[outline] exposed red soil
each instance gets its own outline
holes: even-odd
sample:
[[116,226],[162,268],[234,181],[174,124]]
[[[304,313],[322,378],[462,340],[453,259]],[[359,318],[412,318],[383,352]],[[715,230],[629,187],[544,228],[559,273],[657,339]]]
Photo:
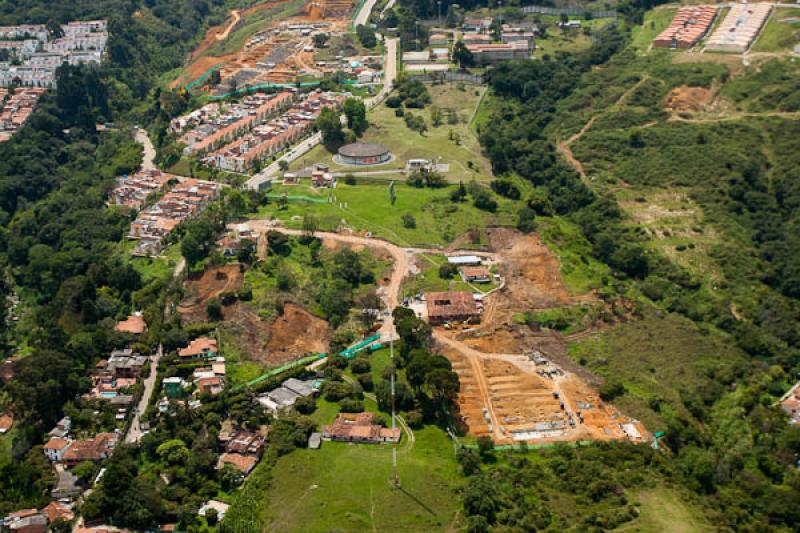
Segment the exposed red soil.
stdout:
[[219,297],[224,292],[238,290],[242,285],[244,278],[242,265],[236,264],[229,264],[218,267],[207,268],[202,274],[190,277],[186,284],[186,295],[177,307],[177,311],[185,321],[192,322],[207,321],[206,306],[208,300]]

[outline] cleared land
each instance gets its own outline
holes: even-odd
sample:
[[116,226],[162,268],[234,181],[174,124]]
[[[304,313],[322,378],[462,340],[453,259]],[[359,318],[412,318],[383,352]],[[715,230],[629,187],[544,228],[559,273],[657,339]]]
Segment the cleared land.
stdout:
[[[302,158],[294,162],[290,169],[295,170],[320,162],[329,165],[333,171],[358,172],[377,170],[403,169],[407,160],[416,158],[433,159],[440,158],[439,163],[449,164],[449,170],[443,174],[451,183],[466,182],[473,180],[488,181],[493,177],[490,161],[483,155],[476,133],[470,128],[470,121],[478,106],[485,88],[465,84],[462,91],[457,84],[446,83],[441,85],[427,85],[433,102],[423,110],[407,109],[406,113],[424,117],[429,130],[423,135],[409,129],[406,125],[403,117],[397,117],[394,110],[381,104],[367,114],[370,126],[360,141],[371,143],[380,143],[390,148],[395,157],[394,161],[383,165],[364,167],[342,166],[333,162],[331,154],[321,146],[315,148]],[[434,106],[443,112],[442,124],[436,128],[432,123],[431,110]],[[449,123],[450,109],[455,114],[456,124]]]
[[191,276],[186,285],[186,295],[177,308],[183,319],[192,322],[202,322],[207,320],[206,305],[210,299],[217,298],[224,292],[237,290],[241,288],[244,277],[242,264],[230,264],[206,269],[201,274]]

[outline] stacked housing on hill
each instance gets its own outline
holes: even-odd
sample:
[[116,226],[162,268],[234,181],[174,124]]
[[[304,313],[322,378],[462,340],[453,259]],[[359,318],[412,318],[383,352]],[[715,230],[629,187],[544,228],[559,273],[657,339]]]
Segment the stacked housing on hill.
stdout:
[[0,27],[0,49],[8,52],[8,60],[0,63],[0,87],[24,86],[29,87],[52,88],[56,86],[56,69],[66,62],[71,65],[88,64],[101,64],[108,41],[107,21],[103,20],[93,21],[77,21],[61,25],[61,36],[55,37],[51,36],[45,25],[24,25]]
[[186,144],[184,155],[202,154],[212,151],[242,135],[280,111],[287,108],[292,102],[293,94],[287,91],[275,94],[260,94],[247,96],[238,102],[224,107],[213,104],[204,107],[184,117],[180,117],[172,121],[171,128],[175,133],[182,134],[180,141]]
[[661,32],[653,41],[653,45],[657,47],[686,49],[694,46],[704,37],[710,28],[716,16],[717,6],[703,5],[699,6],[684,6],[679,9],[668,28]]
[[308,94],[296,95],[289,91],[271,95],[258,95],[247,97],[240,103],[229,106],[225,112],[220,114],[221,108],[208,107],[173,122],[173,131],[180,132],[194,125],[194,128],[184,134],[181,139],[187,145],[184,152],[188,154],[201,154],[205,164],[228,171],[247,172],[262,161],[278,153],[297,141],[310,130],[323,108],[339,108],[345,95],[317,90]]
[[186,220],[199,214],[206,205],[218,197],[221,186],[217,183],[188,178],[182,178],[180,182],[172,188],[154,205],[141,211],[136,219],[131,225],[128,239],[139,240],[132,253],[136,255],[148,256],[159,253],[163,247],[165,238],[180,224]]
[[742,53],[747,50],[758,35],[769,15],[772,8],[772,4],[762,3],[754,4],[734,4],[727,15],[710,37],[706,44],[706,49],[712,51]]
[[39,99],[44,93],[46,89],[38,88],[27,88],[22,87],[10,90],[5,88],[0,88],[0,103],[2,103],[2,111],[0,111],[0,142],[8,140],[28,119],[32,113]]
[[182,178],[171,174],[165,173],[159,170],[151,170],[147,171],[141,171],[129,176],[128,175],[117,178],[117,186],[111,191],[111,204],[126,207],[132,209],[141,209],[145,205],[148,198],[164,190],[170,181],[175,181],[179,182]]

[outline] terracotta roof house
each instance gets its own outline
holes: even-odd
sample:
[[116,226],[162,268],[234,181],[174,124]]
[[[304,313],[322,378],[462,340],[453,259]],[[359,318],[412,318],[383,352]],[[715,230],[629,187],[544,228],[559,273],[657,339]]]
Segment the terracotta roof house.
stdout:
[[467,266],[459,269],[461,275],[465,282],[486,283],[490,282],[490,275],[489,271],[486,267],[480,266],[475,267],[471,266]]
[[222,468],[227,464],[230,464],[245,475],[248,475],[255,467],[258,462],[258,457],[251,455],[245,455],[237,453],[225,453],[220,456],[217,465],[218,470]]
[[0,415],[0,435],[4,434],[12,428],[13,422],[13,416],[8,413]]
[[62,459],[66,466],[71,467],[85,461],[99,462],[106,459],[111,455],[112,451],[118,440],[118,435],[114,433],[99,433],[92,439],[74,441],[63,455]]
[[217,394],[225,389],[225,381],[223,378],[216,376],[211,377],[203,377],[195,381],[199,392],[204,393]]
[[478,321],[480,316],[477,305],[471,293],[464,291],[451,291],[447,292],[442,292],[426,293],[425,298],[429,322],[433,325],[443,324],[449,322],[471,322]]
[[322,427],[322,439],[337,441],[367,443],[380,443],[384,442],[395,443],[400,441],[401,432],[400,428],[389,429],[372,423],[374,414],[367,412],[362,413],[339,413],[334,423]]
[[46,516],[50,524],[59,520],[70,521],[74,519],[74,514],[71,508],[65,504],[61,502],[54,501],[47,505],[42,511]]
[[216,357],[218,349],[217,341],[215,339],[208,337],[200,337],[190,342],[188,346],[179,350],[178,355],[184,359]]
[[227,442],[226,451],[230,453],[245,454],[260,456],[264,448],[264,438],[253,432],[244,430],[240,430]]
[[147,330],[147,326],[141,312],[136,312],[128,317],[126,320],[120,322],[115,326],[115,330],[119,332],[134,334],[142,334]]
[[54,462],[61,461],[65,453],[72,443],[72,441],[68,439],[57,437],[52,437],[43,447],[44,452],[50,461]]

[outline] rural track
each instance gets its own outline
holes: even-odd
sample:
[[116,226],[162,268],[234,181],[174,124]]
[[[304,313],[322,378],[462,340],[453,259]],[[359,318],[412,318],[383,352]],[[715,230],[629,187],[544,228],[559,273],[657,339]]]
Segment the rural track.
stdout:
[[571,149],[571,145],[580,139],[593,125],[597,118],[611,111],[616,110],[627,101],[634,92],[645,82],[651,79],[646,72],[639,81],[622,93],[615,103],[605,110],[591,117],[578,132],[564,141],[560,141],[556,143],[557,151],[562,154],[569,164],[579,175],[584,184],[591,188],[591,183],[587,176],[583,165],[574,155]]
[[[391,312],[399,304],[399,295],[403,279],[410,273],[411,258],[416,255],[429,254],[443,254],[445,250],[414,247],[405,248],[379,238],[369,238],[352,235],[346,235],[330,232],[314,232],[316,237],[342,243],[380,249],[389,253],[394,258],[389,284],[379,292],[390,314],[384,321],[380,331],[382,338],[387,340],[396,336]],[[269,221],[261,220],[249,221],[252,228],[260,232],[273,231],[293,236],[302,236],[307,232],[271,225]],[[491,258],[495,261],[499,261],[497,254],[468,250],[456,251],[449,252],[454,254],[463,253]]]

